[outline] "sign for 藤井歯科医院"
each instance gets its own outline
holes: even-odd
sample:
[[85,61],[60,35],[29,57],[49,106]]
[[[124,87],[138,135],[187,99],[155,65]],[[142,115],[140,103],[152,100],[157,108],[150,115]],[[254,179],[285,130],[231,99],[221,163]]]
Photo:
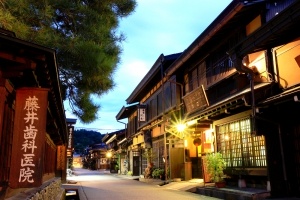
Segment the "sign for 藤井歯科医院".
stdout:
[[13,134],[12,153],[11,166],[9,180],[9,186],[12,188],[27,188],[40,186],[42,183],[42,179],[44,164],[44,156],[43,156],[45,144],[46,130],[46,123],[48,100],[48,89],[36,88],[23,88],[16,90],[16,101],[15,108],[14,127]]

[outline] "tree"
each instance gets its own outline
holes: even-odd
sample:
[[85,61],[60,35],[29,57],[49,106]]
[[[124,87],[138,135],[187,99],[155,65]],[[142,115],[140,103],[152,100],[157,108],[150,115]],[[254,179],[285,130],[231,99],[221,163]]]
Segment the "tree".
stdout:
[[79,129],[81,130],[75,130],[74,133],[73,137],[74,139],[74,146],[75,152],[80,153],[80,154],[84,153],[84,149],[89,146],[91,146],[95,144],[99,144],[102,143],[102,138],[105,136],[100,133],[95,131],[91,131],[83,129]]
[[120,61],[121,45],[125,38],[123,34],[117,32],[119,19],[129,16],[134,10],[136,6],[136,0],[46,0],[42,1],[30,0],[10,0],[4,1],[0,0],[0,27],[15,32],[16,36],[22,39],[55,49],[57,53],[63,100],[68,100],[73,113],[84,123],[90,123],[97,119],[97,112],[101,106],[92,101],[92,96],[100,97],[104,94],[113,89],[114,85],[113,75]]

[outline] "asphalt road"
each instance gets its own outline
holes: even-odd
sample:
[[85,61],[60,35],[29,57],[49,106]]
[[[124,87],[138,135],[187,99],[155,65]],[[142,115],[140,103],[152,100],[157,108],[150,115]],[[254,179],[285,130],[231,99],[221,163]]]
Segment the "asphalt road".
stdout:
[[77,189],[80,196],[80,200],[134,200],[138,199],[145,200],[194,200],[212,200],[217,198],[210,197],[204,196],[190,192],[169,188],[171,187],[160,186],[155,184],[151,184],[135,180],[131,178],[124,176],[120,176],[104,171],[95,171],[84,169],[78,168],[74,170],[74,175],[67,178],[68,182],[67,184],[63,184],[63,187],[67,189]]

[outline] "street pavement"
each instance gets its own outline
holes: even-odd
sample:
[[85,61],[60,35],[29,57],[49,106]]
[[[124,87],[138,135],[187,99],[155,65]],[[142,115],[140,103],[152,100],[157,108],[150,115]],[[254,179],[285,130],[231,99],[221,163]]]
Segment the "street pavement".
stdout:
[[197,186],[203,185],[203,181],[200,179],[196,179],[188,181],[171,182],[167,184],[163,184],[164,182],[160,180],[152,180],[138,181],[139,177],[135,176],[112,174],[108,171],[104,170],[92,170],[77,168],[75,168],[72,176],[67,176],[67,183],[62,185],[63,188],[68,189],[74,189],[78,191],[80,200],[107,200],[105,199],[114,200],[133,200],[137,199],[150,200],[190,200],[214,200],[219,199],[193,193]]

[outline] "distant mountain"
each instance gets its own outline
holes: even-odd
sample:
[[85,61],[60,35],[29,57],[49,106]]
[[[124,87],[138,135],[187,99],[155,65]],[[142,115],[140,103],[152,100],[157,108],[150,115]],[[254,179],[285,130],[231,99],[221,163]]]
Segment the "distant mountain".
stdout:
[[78,130],[75,130],[74,133],[74,151],[78,154],[83,154],[85,148],[94,144],[97,144],[102,143],[102,138],[105,136],[100,133],[99,132],[82,129]]

